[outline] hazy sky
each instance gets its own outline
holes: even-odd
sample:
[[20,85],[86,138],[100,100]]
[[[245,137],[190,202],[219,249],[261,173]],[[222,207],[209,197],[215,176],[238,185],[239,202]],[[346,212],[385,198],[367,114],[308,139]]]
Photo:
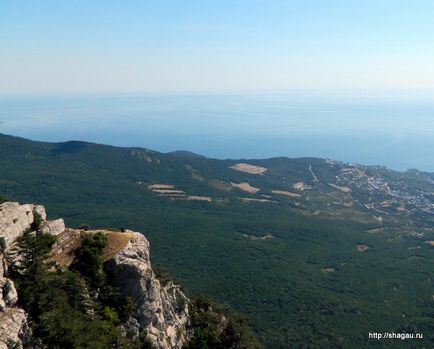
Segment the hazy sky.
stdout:
[[0,0],[0,94],[116,92],[249,92],[302,90],[363,89],[399,89],[434,90],[434,0],[207,0],[42,0]]

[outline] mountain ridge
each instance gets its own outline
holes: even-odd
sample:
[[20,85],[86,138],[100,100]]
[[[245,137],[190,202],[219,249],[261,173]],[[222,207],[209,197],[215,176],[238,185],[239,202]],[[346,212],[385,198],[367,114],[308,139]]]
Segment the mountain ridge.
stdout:
[[39,144],[57,146],[61,147],[69,145],[86,146],[94,146],[128,150],[138,150],[171,156],[189,158],[194,158],[207,159],[219,161],[250,161],[285,160],[302,160],[306,159],[317,160],[325,160],[337,163],[346,164],[353,164],[359,166],[376,168],[380,167],[397,172],[417,171],[425,173],[434,173],[412,168],[405,171],[401,171],[393,170],[380,164],[376,165],[365,165],[337,160],[330,159],[325,157],[319,157],[305,156],[301,157],[275,156],[267,158],[247,158],[243,157],[237,158],[231,158],[221,159],[210,157],[187,150],[177,150],[165,152],[157,151],[146,147],[134,146],[120,146],[104,143],[99,143],[90,141],[72,140],[52,142],[33,140],[29,138],[1,133],[0,131],[0,138],[8,140],[14,140],[17,144],[24,142],[30,144]]

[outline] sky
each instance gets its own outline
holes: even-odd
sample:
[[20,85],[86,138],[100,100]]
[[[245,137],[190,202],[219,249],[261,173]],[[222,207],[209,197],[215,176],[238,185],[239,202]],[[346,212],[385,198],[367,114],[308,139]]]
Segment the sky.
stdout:
[[252,93],[294,91],[405,91],[413,93],[434,91],[434,1],[428,0],[168,0],[43,0],[0,0],[0,95],[115,93]]

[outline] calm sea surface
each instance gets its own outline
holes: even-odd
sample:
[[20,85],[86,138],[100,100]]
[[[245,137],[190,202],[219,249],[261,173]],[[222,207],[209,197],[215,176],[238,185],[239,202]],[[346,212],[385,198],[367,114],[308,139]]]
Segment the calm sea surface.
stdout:
[[0,98],[0,133],[4,133],[44,141],[82,140],[121,146],[140,146],[160,151],[187,150],[217,158],[265,158],[277,156],[300,157],[306,156],[326,157],[342,161],[373,165],[378,164],[401,170],[413,168],[434,172],[434,103],[388,101],[378,101],[366,99],[348,101],[343,99],[331,101],[326,98],[299,98],[281,95],[255,96],[153,96],[142,96],[32,97]]

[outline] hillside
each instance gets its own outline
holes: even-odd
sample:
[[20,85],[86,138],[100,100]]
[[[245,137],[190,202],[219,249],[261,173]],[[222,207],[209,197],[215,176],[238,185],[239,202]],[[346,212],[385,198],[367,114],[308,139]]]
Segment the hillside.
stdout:
[[[430,347],[434,342],[431,313],[433,303],[434,239],[434,175],[414,170],[398,172],[381,167],[368,167],[315,158],[250,160],[216,160],[184,152],[165,154],[141,148],[120,148],[83,142],[41,143],[0,134],[0,192],[14,201],[43,203],[54,216],[63,217],[69,226],[81,225],[127,227],[137,231],[145,231],[153,249],[152,260],[169,270],[174,277],[184,285],[189,295],[206,293],[248,315],[255,330],[268,348],[307,347],[370,347],[368,332],[424,332],[423,345]],[[377,346],[389,347],[391,342],[377,342]],[[393,347],[405,347],[406,343],[394,342]]]

